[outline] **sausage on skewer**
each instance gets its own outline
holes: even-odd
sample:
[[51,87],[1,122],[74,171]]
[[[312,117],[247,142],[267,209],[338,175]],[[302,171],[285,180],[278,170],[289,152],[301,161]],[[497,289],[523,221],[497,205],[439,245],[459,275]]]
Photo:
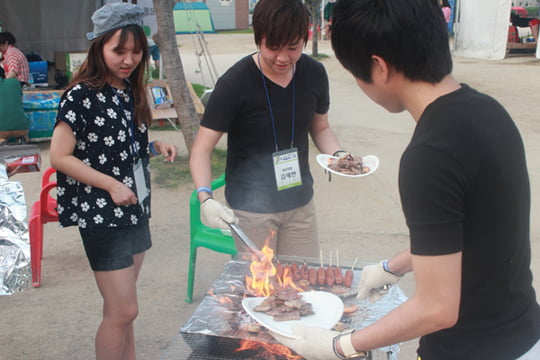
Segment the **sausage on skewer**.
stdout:
[[312,286],[316,286],[318,282],[317,271],[315,268],[312,267],[308,269],[308,271],[309,281]]
[[295,282],[300,280],[301,278],[300,270],[298,264],[296,263],[292,263],[291,267],[293,279]]
[[353,271],[349,269],[347,271],[346,269],[345,275],[343,281],[343,285],[349,288],[351,287],[353,279]]
[[337,266],[333,268],[334,272],[335,281],[336,285],[340,285],[343,284],[343,277],[342,270]]
[[323,262],[323,254],[321,249],[320,251],[320,266],[318,270],[318,284],[321,286],[325,286],[326,284],[326,270],[324,269]]
[[326,285],[331,286],[333,286],[335,282],[335,280],[334,271],[332,266],[328,266],[326,273]]
[[321,287],[322,286],[326,285],[326,273],[325,268],[321,266],[322,267],[319,267],[317,275],[318,277],[318,283]]
[[331,286],[333,286],[335,282],[335,278],[332,263],[332,252],[330,252],[329,259],[329,264],[326,271],[326,285]]
[[353,274],[353,271],[355,266],[358,259],[359,258],[355,258],[355,260],[351,268],[345,272],[344,280],[343,282],[344,286],[349,287],[349,289],[352,285],[354,272]]
[[334,273],[335,281],[336,285],[340,285],[343,284],[343,274],[341,269],[339,266],[339,253],[337,249],[336,252],[336,266],[334,269]]
[[304,262],[300,269],[301,276],[303,280],[309,280],[309,270],[307,264]]

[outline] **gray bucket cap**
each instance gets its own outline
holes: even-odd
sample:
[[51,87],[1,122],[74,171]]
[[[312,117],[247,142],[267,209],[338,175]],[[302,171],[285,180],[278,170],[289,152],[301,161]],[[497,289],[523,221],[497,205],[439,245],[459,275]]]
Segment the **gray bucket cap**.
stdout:
[[130,25],[134,25],[143,26],[143,19],[144,11],[140,6],[127,3],[111,3],[105,5],[94,12],[91,18],[94,25],[94,31],[86,34],[87,40],[93,40],[105,33],[114,30]]

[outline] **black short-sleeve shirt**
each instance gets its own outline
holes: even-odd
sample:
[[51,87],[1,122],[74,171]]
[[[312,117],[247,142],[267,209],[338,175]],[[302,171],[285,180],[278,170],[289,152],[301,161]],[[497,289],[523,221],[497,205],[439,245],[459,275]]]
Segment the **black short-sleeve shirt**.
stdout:
[[514,359],[525,351],[540,338],[540,311],[532,284],[530,265],[531,252],[529,235],[530,191],[524,148],[519,132],[509,115],[497,101],[462,84],[461,89],[441,97],[428,106],[419,120],[410,143],[403,155],[400,163],[399,186],[403,209],[410,232],[411,252],[416,255],[434,256],[462,252],[462,287],[459,319],[454,327],[421,337],[418,353],[423,360],[488,359]]
[[[285,89],[266,78],[263,83],[261,72],[250,55],[243,58],[234,65],[219,79],[207,105],[201,125],[214,130],[228,133],[228,140],[225,195],[228,202],[233,208],[258,213],[268,213],[290,210],[307,204],[313,196],[313,179],[311,175],[308,161],[309,151],[309,134],[315,113],[324,114],[328,112],[329,104],[329,86],[326,72],[322,64],[303,54],[296,64],[294,79]],[[272,153],[276,151],[276,142],[279,151],[291,148],[291,142],[298,150],[303,186],[278,191],[273,168]],[[270,107],[275,120],[275,139],[270,112]],[[293,106],[295,113],[295,124],[293,132],[292,121]],[[271,106],[269,106],[264,84],[265,82]]]

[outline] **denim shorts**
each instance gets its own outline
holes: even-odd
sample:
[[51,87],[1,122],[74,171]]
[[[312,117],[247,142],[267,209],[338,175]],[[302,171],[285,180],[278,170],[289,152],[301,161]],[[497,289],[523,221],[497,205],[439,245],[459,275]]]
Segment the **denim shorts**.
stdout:
[[87,228],[79,228],[80,233],[88,260],[93,271],[109,271],[122,269],[133,265],[133,255],[146,251],[152,246],[148,221],[134,226],[119,227]]
[[149,55],[151,56],[152,60],[157,61],[155,60],[160,60],[160,53],[159,49],[157,45],[151,45],[153,46],[149,46],[148,52],[149,50]]

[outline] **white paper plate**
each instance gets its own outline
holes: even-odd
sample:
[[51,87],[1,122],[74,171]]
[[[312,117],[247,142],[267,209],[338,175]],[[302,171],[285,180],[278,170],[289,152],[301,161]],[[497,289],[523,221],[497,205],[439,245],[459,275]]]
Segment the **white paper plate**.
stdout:
[[272,331],[281,335],[292,338],[298,338],[292,332],[292,325],[299,324],[307,326],[320,327],[330,329],[340,320],[343,314],[344,305],[341,299],[332,293],[320,291],[310,291],[301,293],[304,301],[311,303],[314,313],[313,315],[303,316],[300,320],[280,321],[274,321],[273,317],[262,312],[252,310],[266,298],[258,297],[244,298],[242,304],[246,312],[260,324]]
[[341,173],[331,169],[328,166],[329,160],[334,159],[339,159],[331,155],[325,154],[318,154],[316,158],[320,166],[329,171],[335,174],[346,177],[362,177],[367,176],[375,172],[379,165],[379,158],[374,155],[369,155],[362,157],[363,165],[369,167],[370,171],[364,174],[353,175]]

